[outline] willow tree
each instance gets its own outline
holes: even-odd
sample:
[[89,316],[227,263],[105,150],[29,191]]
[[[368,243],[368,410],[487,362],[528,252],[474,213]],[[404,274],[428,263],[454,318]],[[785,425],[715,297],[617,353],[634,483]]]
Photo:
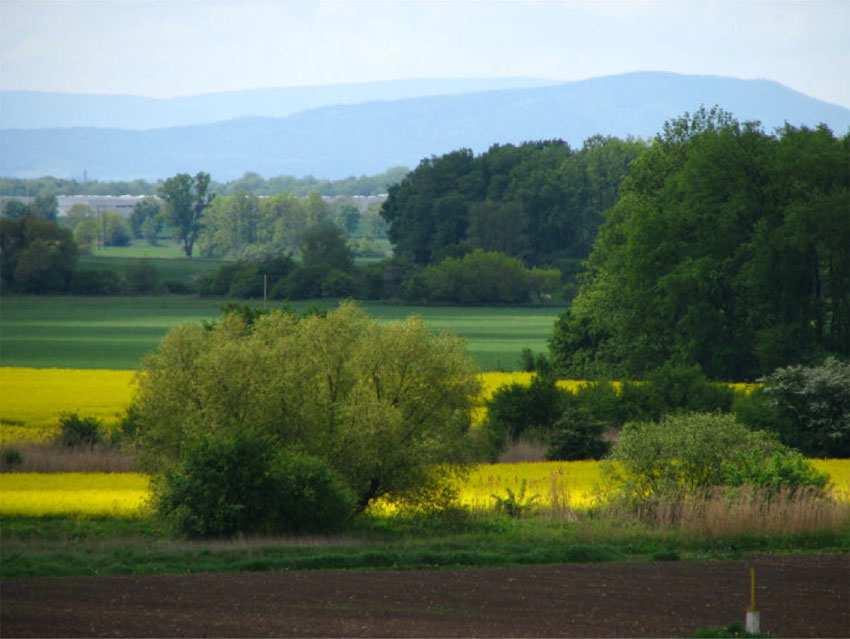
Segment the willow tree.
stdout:
[[381,326],[350,302],[324,316],[299,317],[279,311],[262,316],[249,325],[238,315],[228,315],[214,326],[186,325],[172,329],[155,352],[147,357],[138,377],[139,389],[135,401],[140,421],[140,443],[148,469],[158,473],[178,461],[183,451],[196,440],[210,434],[252,430],[282,447],[319,457],[340,474],[356,494],[361,509],[378,497],[430,496],[446,487],[448,478],[463,470],[469,457],[470,410],[479,391],[475,368],[459,338],[445,334],[433,335],[418,318]]

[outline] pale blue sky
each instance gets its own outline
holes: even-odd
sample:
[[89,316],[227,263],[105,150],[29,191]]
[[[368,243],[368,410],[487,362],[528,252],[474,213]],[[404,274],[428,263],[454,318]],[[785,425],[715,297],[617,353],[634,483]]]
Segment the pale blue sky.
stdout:
[[526,76],[566,81],[642,69],[772,79],[813,96],[850,107],[850,0],[796,2],[632,0],[628,2],[555,1],[549,2],[429,2],[208,0],[204,2],[132,0],[86,1],[0,0],[0,88],[97,93],[126,93],[159,97],[248,88],[412,78]]

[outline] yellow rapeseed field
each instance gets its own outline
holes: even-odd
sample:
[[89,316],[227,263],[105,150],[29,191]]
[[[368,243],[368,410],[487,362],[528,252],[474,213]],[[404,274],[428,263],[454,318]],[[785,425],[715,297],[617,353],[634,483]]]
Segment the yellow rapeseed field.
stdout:
[[[134,517],[142,515],[149,492],[149,477],[136,473],[2,473],[0,477],[0,516],[45,516],[49,515]],[[537,496],[537,505],[550,507],[553,497],[566,497],[571,507],[580,509],[592,504],[601,480],[600,463],[593,461],[572,462],[532,462],[478,465],[458,488],[460,501],[464,506],[486,510],[494,507],[493,495],[504,497],[508,488],[518,493],[522,482],[526,481],[526,499]],[[813,460],[814,466],[829,473],[839,498],[850,501],[850,459]]]
[[48,516],[52,515],[134,517],[140,516],[149,495],[149,476],[137,473],[2,473],[0,477],[0,516]]
[[[76,412],[82,415],[99,417],[107,423],[112,422],[127,408],[133,395],[135,371],[99,369],[47,369],[0,367],[0,444],[16,441],[41,441],[55,433],[58,417],[62,412]],[[484,405],[500,387],[514,383],[529,385],[533,374],[526,372],[486,372],[480,374],[482,392],[473,413],[473,423],[481,424],[487,414]],[[558,380],[558,387],[573,393],[588,382],[580,380]],[[751,384],[730,384],[734,389],[749,391],[755,386]],[[614,382],[615,388],[620,385]]]
[[15,441],[40,441],[55,432],[58,416],[64,412],[77,412],[82,415],[99,417],[109,424],[129,405],[134,391],[133,382],[135,371],[117,370],[51,369],[0,367],[0,443]]

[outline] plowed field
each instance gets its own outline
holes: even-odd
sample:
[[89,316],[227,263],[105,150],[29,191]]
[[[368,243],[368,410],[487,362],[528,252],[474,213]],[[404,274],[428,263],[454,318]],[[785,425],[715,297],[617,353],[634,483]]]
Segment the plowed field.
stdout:
[[779,637],[850,636],[850,557],[821,556],[767,557],[746,561],[587,564],[456,571],[331,571],[150,576],[36,578],[2,583],[2,636],[229,636],[378,636],[382,637],[531,636],[690,636],[696,628],[742,621],[748,600],[748,566],[755,565],[758,578],[758,601],[763,629]]

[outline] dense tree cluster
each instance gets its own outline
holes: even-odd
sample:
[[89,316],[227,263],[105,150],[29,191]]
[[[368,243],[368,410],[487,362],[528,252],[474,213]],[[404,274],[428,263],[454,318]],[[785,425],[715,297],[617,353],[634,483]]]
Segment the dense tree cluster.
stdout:
[[850,133],[839,139],[824,125],[815,129],[787,127],[770,136],[754,123],[739,123],[721,110],[701,110],[668,123],[647,152],[633,162],[618,199],[600,230],[577,299],[559,320],[550,346],[559,370],[571,375],[639,375],[669,360],[699,364],[712,378],[751,379],[781,365],[817,358],[828,352],[850,355]]
[[27,203],[17,200],[9,200],[5,202],[2,211],[2,217],[8,219],[20,219],[28,215],[39,218],[55,221],[58,214],[58,205],[57,198],[51,193],[41,193],[34,198],[31,202]]
[[55,222],[31,215],[18,219],[0,219],[0,280],[3,290],[11,290],[30,293],[59,292],[67,290],[71,280],[78,255],[78,250],[70,231],[60,228]]
[[564,269],[587,256],[604,211],[616,201],[619,184],[632,161],[644,147],[642,143],[598,136],[587,140],[581,150],[575,151],[562,141],[540,141],[519,145],[496,145],[477,157],[466,149],[425,160],[399,184],[391,189],[381,212],[389,224],[389,235],[397,254],[421,266],[459,256],[471,250],[499,251],[533,265],[557,265]]

